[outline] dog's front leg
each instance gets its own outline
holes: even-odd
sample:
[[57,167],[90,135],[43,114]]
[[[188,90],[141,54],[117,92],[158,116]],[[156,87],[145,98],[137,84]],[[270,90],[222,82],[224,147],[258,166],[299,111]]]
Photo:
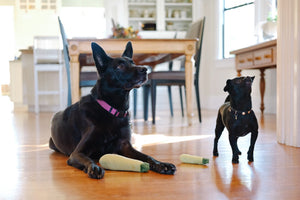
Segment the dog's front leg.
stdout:
[[248,160],[249,162],[253,162],[254,160],[253,154],[254,150],[254,147],[257,139],[258,133],[258,131],[256,130],[254,131],[252,131],[251,134],[251,139],[250,146],[248,152]]
[[239,163],[239,152],[240,152],[237,145],[237,141],[238,137],[235,136],[231,133],[229,133],[229,139],[232,150],[233,155],[232,158],[232,163]]
[[88,156],[91,152],[91,145],[93,144],[93,140],[92,135],[94,130],[94,126],[90,125],[84,133],[83,136],[80,141],[77,145],[75,149],[70,156],[67,162],[68,164],[69,165],[84,171],[86,173],[87,173],[90,178],[100,179],[103,178],[104,174],[104,169],[101,168]]
[[121,142],[121,150],[120,154],[127,157],[143,161],[149,163],[150,167],[151,170],[162,174],[169,174],[171,175],[175,173],[176,169],[175,165],[168,163],[161,162],[156,160],[150,156],[144,154],[134,149],[131,144],[128,140],[125,140]]
[[215,156],[219,156],[218,147],[218,142],[225,127],[222,120],[220,112],[219,111],[216,123],[215,134],[214,142],[213,155]]

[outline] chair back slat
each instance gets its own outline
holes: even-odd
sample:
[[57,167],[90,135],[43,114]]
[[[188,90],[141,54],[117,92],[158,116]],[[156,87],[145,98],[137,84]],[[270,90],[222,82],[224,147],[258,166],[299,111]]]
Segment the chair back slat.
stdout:
[[59,41],[59,37],[53,36],[35,36],[34,38],[33,51],[34,60],[34,64],[58,64],[63,63],[61,46]]
[[195,75],[196,77],[194,78],[198,78],[200,69],[200,64],[202,48],[203,40],[204,31],[205,23],[205,17],[203,17],[200,21],[199,32],[198,41],[196,49],[195,62],[195,66],[196,70]]
[[71,94],[71,86],[70,69],[70,60],[68,48],[67,36],[66,36],[64,28],[62,23],[59,17],[58,18],[58,19],[60,30],[61,35],[62,39],[63,47],[63,51],[65,66],[67,76],[68,88],[68,105],[69,107],[72,103]]

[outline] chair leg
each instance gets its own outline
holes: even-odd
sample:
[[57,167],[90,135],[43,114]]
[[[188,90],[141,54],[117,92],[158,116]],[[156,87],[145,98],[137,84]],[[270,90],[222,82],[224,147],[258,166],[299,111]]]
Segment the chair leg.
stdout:
[[150,85],[144,85],[143,88],[143,99],[144,103],[143,101],[144,106],[143,104],[144,110],[144,121],[147,121],[148,119],[148,105],[149,93],[149,89]]
[[[70,74],[70,70],[67,66],[65,69],[66,69],[67,79],[67,88],[68,92],[67,90],[68,94],[67,101],[67,106],[68,106],[72,105],[72,101],[71,88],[71,81]],[[67,55],[64,56],[67,57]],[[66,61],[66,58],[65,59]]]
[[63,83],[63,67],[61,64],[59,71],[59,88],[60,104],[60,110],[63,110],[64,106],[64,100],[63,96],[64,98]]
[[156,104],[156,82],[152,80],[151,83],[151,94],[152,110],[152,123],[155,124]]
[[183,101],[182,92],[182,88],[183,87],[179,86],[179,90],[180,98],[181,107],[182,117],[184,117],[184,112]]
[[34,83],[35,97],[34,95],[35,101],[35,108],[34,106],[35,113],[39,113],[39,99],[38,84],[38,71],[36,70],[34,70]]
[[137,89],[133,89],[133,114],[134,118],[136,118],[137,108]]
[[197,80],[196,79],[195,84],[196,95],[197,107],[199,119],[200,124],[202,121],[201,117],[201,113],[200,98],[199,85],[199,81]]
[[173,110],[172,101],[172,97],[171,86],[168,86],[168,90],[169,100],[170,111],[172,118],[173,116]]

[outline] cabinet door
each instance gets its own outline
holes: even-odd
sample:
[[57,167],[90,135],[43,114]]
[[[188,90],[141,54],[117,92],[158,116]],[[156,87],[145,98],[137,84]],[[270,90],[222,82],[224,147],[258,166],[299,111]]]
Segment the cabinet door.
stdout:
[[190,23],[192,23],[193,19],[193,17],[192,0],[165,0],[164,9],[165,7],[165,30],[170,31],[185,31],[187,30]]
[[157,9],[156,0],[128,0],[128,23],[130,27],[131,25],[134,29],[149,30],[157,30]]
[[167,31],[186,31],[189,25],[189,24],[193,22],[193,0],[127,0],[128,12],[128,25],[133,27],[135,29],[144,30]]

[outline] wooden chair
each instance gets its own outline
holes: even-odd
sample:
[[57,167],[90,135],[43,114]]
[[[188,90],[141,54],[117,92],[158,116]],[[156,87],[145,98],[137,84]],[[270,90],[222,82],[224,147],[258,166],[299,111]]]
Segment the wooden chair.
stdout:
[[[156,104],[156,86],[161,85],[171,86],[175,85],[180,86],[185,86],[185,79],[184,62],[183,60],[182,70],[178,71],[154,71],[149,74],[148,78],[150,82],[151,93],[152,111],[152,119],[153,119],[152,123],[155,124]],[[186,38],[197,38],[199,39],[197,43],[195,58],[195,67],[194,82],[196,93],[197,107],[199,119],[199,122],[201,122],[201,112],[200,101],[199,80],[200,62],[202,46],[203,36],[205,21],[205,16],[203,18],[191,24],[188,31],[187,30]],[[181,106],[183,110],[183,106],[182,95],[180,95],[181,101]],[[172,65],[168,68],[172,69]],[[171,97],[168,98],[171,99]]]
[[[155,66],[162,63],[168,62],[172,60],[181,56],[181,54],[160,54],[142,55],[134,54],[134,58],[136,66],[137,65],[143,65],[143,66],[148,68],[148,73],[150,73]],[[144,116],[144,120],[147,121],[148,119],[148,103],[149,93],[150,81],[149,81],[143,86]],[[136,118],[137,108],[137,89],[133,89],[133,108],[134,118]],[[173,112],[171,94],[171,90],[169,89],[170,110],[172,116],[173,116]],[[172,65],[170,65],[171,61],[168,66],[172,68]]]
[[[93,66],[95,65],[93,59],[92,54],[82,54],[79,56],[80,70],[80,77],[79,86],[80,88],[85,87],[93,87],[96,83],[98,79],[98,75],[96,71],[91,71],[93,72],[87,71],[83,71],[81,70],[83,66]],[[70,59],[69,55],[67,38],[65,32],[63,25],[59,17],[58,16],[58,20],[61,34],[63,43],[63,50],[65,65],[67,74],[68,90],[68,106],[72,104],[71,93],[71,89],[70,68]]]

